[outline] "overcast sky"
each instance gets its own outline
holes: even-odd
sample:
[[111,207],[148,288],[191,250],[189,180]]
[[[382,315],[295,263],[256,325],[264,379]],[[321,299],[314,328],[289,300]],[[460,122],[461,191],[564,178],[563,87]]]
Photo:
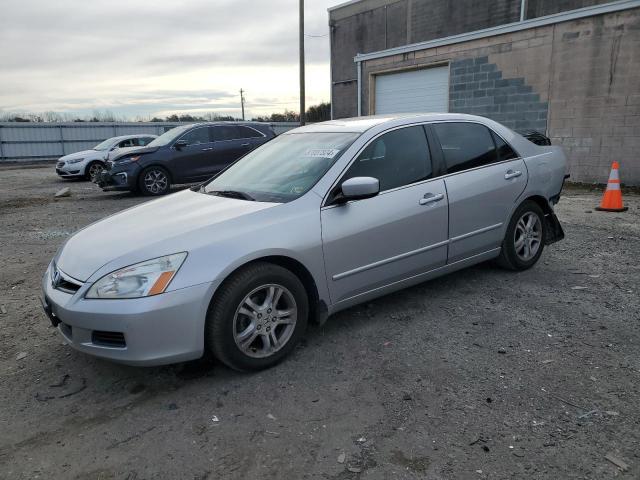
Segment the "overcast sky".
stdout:
[[[298,109],[298,35],[297,0],[1,0],[0,51],[0,112],[67,112],[88,115],[97,109],[132,118],[136,116],[164,116],[173,112],[192,113],[214,112],[239,116],[239,88],[246,90],[248,116]],[[307,106],[329,100],[329,38],[325,36],[318,38],[306,38],[307,72]],[[308,35],[326,35],[328,31],[327,8],[345,0],[306,0],[306,30]]]

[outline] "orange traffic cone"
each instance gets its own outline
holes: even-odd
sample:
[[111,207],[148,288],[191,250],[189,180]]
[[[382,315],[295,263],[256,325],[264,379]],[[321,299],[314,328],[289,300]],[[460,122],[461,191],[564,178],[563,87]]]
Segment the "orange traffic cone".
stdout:
[[596,210],[602,211],[619,212],[627,211],[627,207],[624,207],[620,185],[619,168],[619,163],[614,160],[612,167],[607,186],[602,199],[601,204]]

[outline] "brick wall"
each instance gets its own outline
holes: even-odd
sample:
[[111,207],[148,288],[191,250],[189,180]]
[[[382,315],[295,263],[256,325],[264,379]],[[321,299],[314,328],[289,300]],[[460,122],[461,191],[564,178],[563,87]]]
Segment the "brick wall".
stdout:
[[[449,103],[451,111],[471,113],[493,118],[516,130],[533,129],[547,132],[554,144],[562,145],[569,156],[569,170],[573,181],[605,183],[613,160],[621,162],[622,183],[640,186],[640,8],[456,44],[363,62],[362,108],[364,116],[372,112],[372,87],[378,73],[449,63],[451,69]],[[350,114],[356,114],[356,104],[352,102]]]

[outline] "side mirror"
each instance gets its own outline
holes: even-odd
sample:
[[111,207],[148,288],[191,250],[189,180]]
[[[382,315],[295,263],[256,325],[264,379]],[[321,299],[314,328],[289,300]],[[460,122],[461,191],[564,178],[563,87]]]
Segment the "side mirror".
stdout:
[[359,200],[373,197],[379,194],[380,188],[378,179],[371,177],[354,177],[343,182],[341,186],[341,193],[340,197],[335,199],[342,203],[352,200]]
[[182,148],[189,146],[186,140],[178,140],[178,141],[174,143],[174,147],[179,150]]

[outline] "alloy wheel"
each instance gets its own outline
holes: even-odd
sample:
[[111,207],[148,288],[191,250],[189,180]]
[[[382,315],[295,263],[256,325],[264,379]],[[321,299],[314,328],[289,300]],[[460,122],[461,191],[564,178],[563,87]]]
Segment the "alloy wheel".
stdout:
[[514,243],[516,255],[523,261],[528,261],[535,257],[540,248],[542,240],[542,226],[540,218],[535,212],[526,212],[521,216],[516,225],[514,236]]
[[290,339],[295,329],[298,311],[294,296],[288,289],[281,285],[275,284],[268,284],[257,287],[244,297],[236,311],[233,322],[233,332],[235,343],[244,354],[254,358],[263,358],[271,356],[283,348]]
[[89,166],[89,177],[91,181],[94,181],[103,169],[102,165],[98,163],[95,163]]
[[167,188],[168,184],[168,179],[165,173],[160,170],[149,170],[144,177],[144,184],[147,191],[153,194],[157,194],[163,192]]

